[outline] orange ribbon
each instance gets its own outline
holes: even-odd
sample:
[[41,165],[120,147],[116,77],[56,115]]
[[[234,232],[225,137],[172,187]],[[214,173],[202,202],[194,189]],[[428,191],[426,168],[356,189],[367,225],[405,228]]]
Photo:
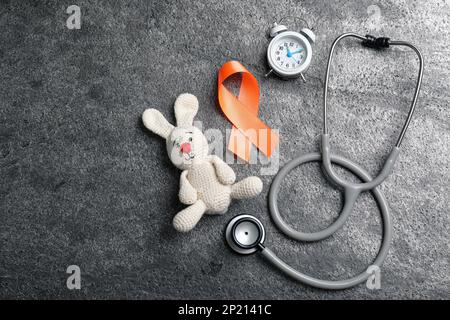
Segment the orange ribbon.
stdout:
[[[218,75],[218,96],[219,104],[224,114],[233,125],[228,146],[228,149],[242,159],[248,162],[250,159],[251,143],[255,146],[269,158],[279,142],[279,135],[258,118],[259,102],[259,87],[256,78],[240,63],[236,61],[228,61],[220,69]],[[242,78],[238,97],[232,94],[223,84],[225,80],[236,73],[242,73]]]

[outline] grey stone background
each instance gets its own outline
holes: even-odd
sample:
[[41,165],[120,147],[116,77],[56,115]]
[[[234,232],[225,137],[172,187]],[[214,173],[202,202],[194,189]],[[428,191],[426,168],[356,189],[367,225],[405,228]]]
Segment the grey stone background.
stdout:
[[[450,1],[304,1],[232,0],[212,2],[188,1],[1,1],[0,8],[0,297],[4,298],[92,298],[175,299],[186,298],[361,299],[450,298],[449,255],[449,216],[450,66]],[[170,225],[173,215],[184,207],[177,200],[179,171],[169,162],[162,139],[144,130],[139,117],[148,106],[158,108],[173,122],[173,103],[178,93],[191,92],[200,99],[198,118],[205,128],[219,128],[222,132],[231,127],[216,105],[216,77],[218,68],[226,61],[236,58],[258,77],[261,90],[260,117],[272,127],[281,130],[280,165],[299,154],[318,150],[322,121],[322,80],[329,48],[336,35],[349,31],[371,33],[412,42],[421,48],[425,58],[424,80],[418,107],[393,174],[381,187],[391,206],[395,233],[390,253],[382,269],[382,290],[370,291],[364,285],[338,292],[318,290],[293,282],[256,256],[240,257],[228,250],[222,234],[227,220],[240,213],[252,213],[267,225],[267,245],[293,266],[312,275],[332,279],[341,278],[363,271],[375,256],[381,240],[381,220],[371,194],[363,194],[344,229],[323,242],[306,244],[287,239],[273,226],[267,211],[267,193],[273,176],[262,176],[265,188],[259,198],[233,203],[226,216],[204,217],[191,234],[177,234]],[[330,122],[334,152],[350,157],[375,175],[397,137],[412,98],[418,67],[414,53],[398,48],[381,52],[366,50],[354,41],[346,41],[338,50],[331,78]],[[317,41],[307,83],[263,78],[268,25],[286,15],[301,16],[315,29]],[[319,230],[337,218],[342,195],[326,183],[316,163],[294,170],[294,175],[285,181],[280,199],[284,217],[299,230]],[[66,288],[66,267],[72,264],[81,266],[83,289],[71,291]],[[82,30],[66,29],[66,8],[71,4],[82,7]],[[259,174],[262,164],[234,165],[238,178]],[[288,26],[298,31],[303,25],[287,19]]]

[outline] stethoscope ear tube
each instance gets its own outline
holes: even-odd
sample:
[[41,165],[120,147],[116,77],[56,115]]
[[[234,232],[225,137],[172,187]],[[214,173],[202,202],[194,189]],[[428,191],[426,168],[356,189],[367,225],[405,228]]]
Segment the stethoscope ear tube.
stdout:
[[329,179],[339,186],[343,188],[349,193],[355,193],[357,197],[360,192],[370,190],[381,184],[392,173],[394,165],[398,157],[400,152],[400,148],[396,146],[393,148],[385,161],[383,166],[381,170],[377,176],[372,180],[367,182],[361,183],[356,183],[344,180],[336,174],[332,166],[331,161],[331,154],[330,141],[329,134],[322,134],[322,166]]
[[[414,113],[421,85],[423,73],[423,57],[419,49],[410,43],[403,41],[392,41],[388,38],[378,38],[368,35],[364,36],[353,33],[345,33],[336,38],[331,47],[328,60],[325,76],[323,98],[323,127],[322,142],[323,166],[328,176],[337,184],[345,188],[357,191],[367,191],[382,183],[389,175],[398,156],[400,147]],[[379,174],[372,181],[362,184],[357,184],[346,181],[339,177],[334,171],[329,160],[330,148],[328,122],[327,123],[328,107],[328,90],[329,76],[335,48],[338,43],[343,39],[348,37],[352,37],[361,40],[364,46],[379,49],[391,46],[405,46],[411,48],[417,55],[419,62],[419,68],[415,90],[408,115],[402,129],[397,141]]]
[[357,276],[350,279],[344,280],[323,280],[312,277],[302,273],[296,270],[287,264],[277,256],[274,252],[267,248],[264,248],[260,253],[277,268],[290,277],[304,284],[318,288],[322,289],[335,290],[344,289],[352,287],[361,283],[367,280],[369,274],[365,272],[360,274]]
[[[311,153],[292,160],[282,168],[273,181],[269,193],[269,209],[272,219],[281,232],[294,239],[304,241],[318,241],[330,236],[337,231],[343,226],[351,212],[356,198],[345,195],[345,201],[343,209],[338,219],[327,228],[318,232],[312,233],[306,233],[298,231],[289,226],[282,218],[278,208],[277,200],[281,183],[288,174],[296,167],[309,162],[321,162],[321,153]],[[292,278],[305,284],[323,289],[343,289],[352,287],[367,280],[370,274],[365,271],[354,277],[343,280],[323,280],[307,275],[296,270],[277,257],[275,253],[268,248],[262,248],[261,253],[267,259],[277,268]],[[383,223],[383,238],[381,246],[377,256],[372,265],[381,266],[387,255],[392,237],[392,224],[386,199],[378,188],[375,188],[370,191],[374,196],[380,210]],[[331,163],[341,166],[354,174],[364,182],[372,181],[370,175],[361,167],[352,161],[337,155],[330,155]]]
[[423,74],[423,69],[424,65],[423,60],[423,56],[419,49],[411,43],[404,41],[394,41],[384,37],[378,38],[368,35],[364,36],[354,33],[344,33],[335,39],[330,49],[325,77],[323,93],[323,134],[329,134],[327,118],[328,108],[328,90],[329,76],[335,48],[338,43],[344,38],[351,37],[361,40],[364,46],[379,49],[391,46],[403,46],[412,49],[417,55],[419,62],[419,67],[415,89],[412,102],[411,103],[407,118],[404,124],[395,146],[399,148],[408,128],[416,107],[417,101],[421,86]]

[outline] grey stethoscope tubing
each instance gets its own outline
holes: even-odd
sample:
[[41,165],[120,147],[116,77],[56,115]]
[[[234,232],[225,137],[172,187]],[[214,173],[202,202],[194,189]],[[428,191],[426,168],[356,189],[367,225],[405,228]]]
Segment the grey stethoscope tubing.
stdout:
[[[364,191],[371,191],[379,207],[383,223],[383,240],[377,256],[372,265],[380,267],[387,255],[392,237],[392,223],[386,199],[377,187],[388,177],[398,156],[400,146],[414,112],[421,84],[423,71],[423,58],[419,50],[410,43],[401,41],[390,41],[386,38],[374,38],[370,36],[365,37],[354,33],[347,33],[340,36],[334,41],[330,50],[324,88],[324,130],[322,136],[322,153],[311,153],[295,158],[285,165],[279,172],[272,183],[269,194],[269,210],[276,226],[285,234],[294,239],[302,241],[318,241],[329,237],[342,227],[350,214],[359,194]],[[406,46],[414,50],[419,59],[419,72],[413,100],[407,118],[397,142],[391,152],[378,176],[372,179],[369,173],[360,166],[352,161],[340,156],[331,154],[330,147],[327,120],[327,97],[328,81],[334,49],[338,42],[347,37],[352,37],[362,40],[364,45],[376,48],[383,48],[391,45]],[[309,162],[321,162],[327,178],[339,186],[344,190],[344,205],[338,219],[327,228],[318,232],[306,233],[295,230],[284,222],[279,212],[277,202],[279,190],[282,181],[294,168]],[[251,215],[239,215],[231,220],[226,229],[226,239],[231,248],[240,254],[248,254],[258,251],[276,267],[292,278],[310,286],[325,289],[345,289],[366,281],[371,273],[365,271],[354,277],[343,280],[324,280],[315,278],[302,273],[292,268],[275,255],[275,253],[263,245],[265,237],[264,227],[260,221]],[[357,176],[363,182],[359,183],[348,182],[336,175],[332,168],[332,164],[345,168]]]

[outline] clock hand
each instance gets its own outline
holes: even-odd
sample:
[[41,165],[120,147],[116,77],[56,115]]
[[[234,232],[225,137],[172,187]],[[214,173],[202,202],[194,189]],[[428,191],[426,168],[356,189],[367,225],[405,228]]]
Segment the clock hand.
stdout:
[[294,52],[291,52],[291,56],[295,54],[300,53],[305,49],[302,48]]
[[288,58],[292,57],[293,52],[292,54],[290,50],[289,51],[289,47],[286,47],[287,51],[287,57],[290,57]]

